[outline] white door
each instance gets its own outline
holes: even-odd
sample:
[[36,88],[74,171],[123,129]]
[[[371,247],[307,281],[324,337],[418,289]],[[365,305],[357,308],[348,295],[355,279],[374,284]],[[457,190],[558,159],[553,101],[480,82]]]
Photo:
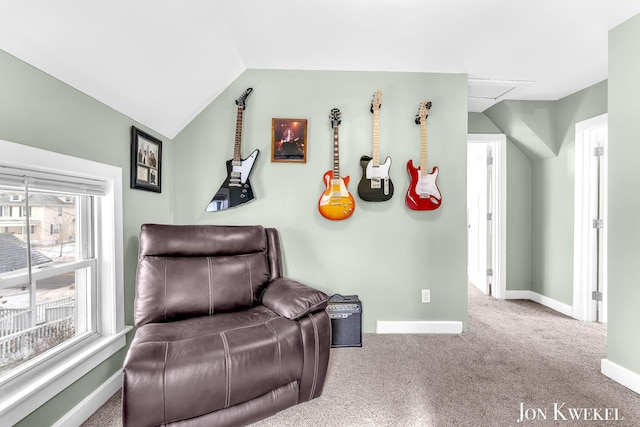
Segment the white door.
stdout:
[[576,124],[576,137],[574,227],[574,288],[573,317],[587,321],[607,322],[607,162],[608,134],[607,115],[605,114]]
[[468,275],[470,283],[477,287],[486,294],[490,294],[490,287],[489,276],[487,276],[489,247],[487,214],[489,213],[488,204],[488,158],[489,148],[486,143],[469,143],[468,148],[467,194],[468,212]]
[[505,299],[507,295],[506,286],[506,154],[507,147],[505,134],[469,134],[467,148],[468,157],[467,168],[468,258],[467,268],[469,281],[486,293],[498,299]]

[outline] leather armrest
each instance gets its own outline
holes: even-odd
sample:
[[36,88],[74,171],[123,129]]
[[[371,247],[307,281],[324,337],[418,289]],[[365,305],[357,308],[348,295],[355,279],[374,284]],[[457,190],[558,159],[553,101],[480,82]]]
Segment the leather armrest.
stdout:
[[320,291],[287,278],[281,277],[273,280],[267,287],[262,297],[262,304],[279,315],[292,320],[296,320],[309,313],[326,308],[328,300],[327,295]]

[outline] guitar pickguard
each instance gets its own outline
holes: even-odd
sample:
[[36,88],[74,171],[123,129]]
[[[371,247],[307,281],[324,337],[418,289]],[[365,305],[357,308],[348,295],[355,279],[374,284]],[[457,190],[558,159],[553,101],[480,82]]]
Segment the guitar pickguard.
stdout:
[[233,159],[227,161],[227,177],[206,208],[207,212],[223,210],[241,205],[255,199],[249,178],[255,162],[259,153],[257,148],[246,158],[235,164]]
[[439,201],[441,198],[441,194],[439,190],[436,185],[436,181],[439,171],[437,167],[434,167],[433,172],[429,174],[423,175],[420,172],[419,176],[418,181],[415,186],[415,191],[418,196],[423,199],[426,198],[434,198]]
[[371,157],[365,156],[361,156],[360,163],[363,170],[363,175],[358,186],[358,194],[361,199],[372,202],[389,200],[393,195],[394,187],[389,175],[389,171],[391,166],[391,158],[387,157],[384,163],[374,167]]
[[245,159],[241,160],[238,164],[234,165],[232,159],[232,170],[231,175],[234,179],[234,184],[243,184],[247,182],[249,178],[251,172],[256,159],[260,151],[256,149],[254,152]]

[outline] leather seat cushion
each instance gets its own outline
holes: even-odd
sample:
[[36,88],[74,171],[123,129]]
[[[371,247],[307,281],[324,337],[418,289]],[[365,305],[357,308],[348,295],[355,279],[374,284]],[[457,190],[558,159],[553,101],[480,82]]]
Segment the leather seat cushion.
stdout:
[[303,356],[302,340],[298,324],[285,318],[279,317],[263,305],[246,310],[164,323],[143,325],[137,331],[127,358],[127,372],[125,380],[126,392],[140,395],[136,405],[144,405],[146,414],[159,424],[195,417],[253,399],[301,377]]
[[147,256],[139,260],[134,314],[137,325],[154,322],[162,322],[197,316],[204,316],[257,306],[259,298],[270,279],[266,255],[265,251],[255,253],[227,256],[205,257],[179,257]]

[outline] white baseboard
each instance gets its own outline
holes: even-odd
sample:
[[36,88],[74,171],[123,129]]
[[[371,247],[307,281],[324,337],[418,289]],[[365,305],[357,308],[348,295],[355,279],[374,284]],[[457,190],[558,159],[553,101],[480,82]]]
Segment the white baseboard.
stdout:
[[84,399],[54,424],[53,427],[75,427],[80,425],[92,415],[118,391],[122,385],[122,368]]
[[640,374],[631,371],[607,359],[601,359],[601,373],[624,386],[637,393],[640,394]]
[[546,306],[560,313],[570,317],[573,317],[573,306],[563,303],[530,290],[506,290],[506,299],[526,299],[531,300]]
[[532,291],[528,290],[506,290],[505,299],[527,299],[527,300],[531,299],[531,295]]
[[376,333],[381,334],[389,333],[398,334],[406,333],[415,334],[423,333],[426,334],[438,334],[442,333],[449,334],[458,334],[462,333],[463,323],[458,321],[376,321]]

